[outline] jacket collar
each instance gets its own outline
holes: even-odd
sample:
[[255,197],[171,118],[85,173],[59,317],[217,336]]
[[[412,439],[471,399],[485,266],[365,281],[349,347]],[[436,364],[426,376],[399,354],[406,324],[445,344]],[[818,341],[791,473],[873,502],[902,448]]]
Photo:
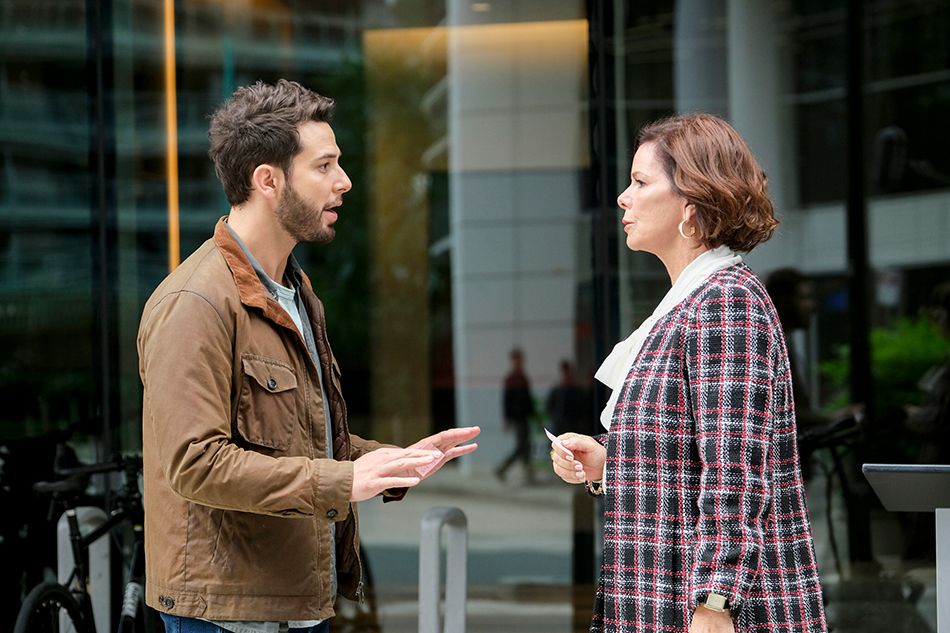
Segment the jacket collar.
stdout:
[[[242,303],[247,306],[260,309],[266,318],[296,331],[296,327],[288,314],[273,298],[270,292],[265,286],[241,245],[235,238],[226,222],[226,217],[222,217],[216,225],[213,238],[217,247],[223,256],[231,272]],[[296,286],[303,292],[312,292],[309,278],[303,273],[292,254],[288,261],[288,270]]]

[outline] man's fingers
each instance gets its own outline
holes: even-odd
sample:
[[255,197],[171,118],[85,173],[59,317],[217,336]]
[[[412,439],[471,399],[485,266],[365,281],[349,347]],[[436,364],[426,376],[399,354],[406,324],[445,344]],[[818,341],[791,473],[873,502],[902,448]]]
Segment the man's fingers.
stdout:
[[465,445],[452,448],[445,452],[445,460],[447,461],[466,454],[474,452],[479,446],[475,443]]
[[480,427],[474,426],[448,429],[436,434],[423,439],[412,445],[415,446],[428,442],[438,447],[444,451],[460,443],[475,438],[480,432]]
[[437,439],[441,441],[459,442],[476,437],[480,432],[480,427],[476,426],[470,427],[463,427],[448,429],[436,434],[433,439]]
[[403,457],[379,464],[375,470],[378,476],[385,477],[400,473],[407,472],[432,463],[439,458],[432,452],[426,450],[425,455],[407,457]]
[[387,490],[394,488],[403,488],[414,487],[423,480],[419,477],[386,477],[378,479],[378,487],[380,491]]
[[439,450],[387,448],[381,448],[365,454],[354,461],[354,480],[351,500],[360,501],[370,498],[388,488],[397,487],[409,487],[417,485],[421,479],[417,474],[420,468],[436,463],[443,457]]
[[381,448],[367,454],[381,458],[385,457],[389,457],[393,459],[397,459],[401,457],[419,457],[427,455],[436,455],[439,453],[432,449],[410,448]]

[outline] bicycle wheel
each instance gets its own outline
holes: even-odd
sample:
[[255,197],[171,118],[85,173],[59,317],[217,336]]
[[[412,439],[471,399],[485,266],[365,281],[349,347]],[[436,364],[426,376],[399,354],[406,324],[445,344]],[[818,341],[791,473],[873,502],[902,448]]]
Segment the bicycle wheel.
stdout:
[[[66,633],[71,623],[74,633],[90,633],[90,628],[83,616],[81,607],[68,589],[56,583],[48,582],[37,586],[26,597],[19,611],[13,633]],[[65,614],[65,620],[69,623],[61,629],[61,614]]]

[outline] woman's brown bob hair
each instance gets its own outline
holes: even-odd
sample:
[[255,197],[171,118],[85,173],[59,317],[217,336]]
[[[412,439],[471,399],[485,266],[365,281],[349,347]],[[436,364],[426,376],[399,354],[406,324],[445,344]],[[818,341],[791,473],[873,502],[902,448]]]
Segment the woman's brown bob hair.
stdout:
[[737,252],[747,252],[771,237],[778,224],[767,189],[767,177],[744,140],[730,124],[716,116],[698,113],[677,116],[657,121],[642,128],[638,136],[638,145],[652,143],[676,192],[694,205],[698,238],[708,249],[724,245]]

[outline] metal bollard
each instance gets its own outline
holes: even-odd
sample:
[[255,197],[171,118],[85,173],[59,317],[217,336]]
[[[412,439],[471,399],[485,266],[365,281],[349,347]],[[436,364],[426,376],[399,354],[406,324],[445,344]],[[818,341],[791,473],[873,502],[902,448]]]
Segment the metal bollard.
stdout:
[[[465,515],[460,509],[452,507],[438,507],[428,510],[422,519],[421,532],[419,576],[419,633],[464,633],[465,627],[467,580],[467,521]],[[442,526],[446,526],[446,582],[444,620],[444,629],[440,617],[441,564],[440,560]]]

